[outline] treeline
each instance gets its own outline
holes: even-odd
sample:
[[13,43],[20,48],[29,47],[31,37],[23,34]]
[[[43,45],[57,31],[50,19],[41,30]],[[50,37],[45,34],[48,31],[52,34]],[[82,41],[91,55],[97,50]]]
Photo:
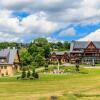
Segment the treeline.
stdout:
[[[2,49],[10,47],[10,48],[15,47],[19,49],[24,47],[25,48],[29,47],[29,45],[34,44],[35,41],[38,41],[38,40],[39,39],[39,41],[40,41],[43,42],[43,41],[46,42],[48,43],[51,51],[56,51],[54,50],[61,51],[65,51],[70,49],[70,43],[68,41],[64,41],[63,43],[59,41],[59,42],[54,43],[52,42],[48,42],[45,38],[38,38],[38,39],[36,39],[31,43],[23,43],[9,42],[1,42],[0,45],[0,49]],[[44,41],[44,40],[45,40],[46,41]]]
[[16,43],[14,42],[10,43],[6,42],[0,43],[0,49],[3,49],[9,47],[11,48],[14,47],[18,48],[20,53],[20,59],[22,63],[23,66],[27,68],[33,67],[33,66],[37,67],[44,66],[46,65],[46,67],[48,63],[47,61],[50,55],[50,52],[55,51],[65,51],[69,50],[70,46],[70,43],[66,41],[62,43],[62,42],[53,43],[49,43],[46,38],[38,38],[34,40],[33,41],[33,42],[26,44],[20,43]]
[[15,47],[19,49],[23,47],[26,47],[24,48],[28,47],[29,44],[23,43],[10,42],[1,42],[0,45],[0,49],[4,49],[10,47],[11,48]]
[[68,41],[64,41],[63,43],[59,41],[60,42],[54,43],[50,43],[50,47],[52,51],[56,51],[54,50],[61,51],[69,51],[70,47],[70,43]]

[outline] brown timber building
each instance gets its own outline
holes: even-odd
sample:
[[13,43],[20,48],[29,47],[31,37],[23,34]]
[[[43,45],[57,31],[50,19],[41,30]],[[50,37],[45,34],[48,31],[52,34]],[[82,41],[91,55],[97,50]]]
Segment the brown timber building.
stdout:
[[96,63],[94,64],[99,63],[100,63],[100,42],[96,42],[88,41],[87,42],[81,41],[72,41],[70,45],[70,51],[68,52],[52,52],[50,58],[51,61],[57,61],[58,60],[64,63],[70,62],[71,63],[76,63],[76,60],[78,60],[81,62],[79,63],[86,64],[91,64]]
[[67,52],[52,52],[50,56],[50,60],[53,61],[58,61],[62,63],[66,63],[69,62],[69,56]]
[[75,62],[77,59],[80,60],[81,63],[91,64],[94,63],[100,63],[100,42],[94,42],[90,41],[86,42],[74,41],[72,43],[71,41],[70,52],[70,61],[71,63],[75,63]]

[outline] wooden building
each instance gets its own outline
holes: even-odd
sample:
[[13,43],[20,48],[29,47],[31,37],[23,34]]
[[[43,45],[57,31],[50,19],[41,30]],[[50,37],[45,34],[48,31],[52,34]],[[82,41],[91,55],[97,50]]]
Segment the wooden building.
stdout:
[[70,62],[69,61],[69,56],[67,52],[51,52],[50,59],[52,61],[58,61],[62,63]]
[[13,76],[16,72],[20,70],[21,65],[19,55],[18,50],[14,48],[13,49],[7,48],[8,49],[4,49],[0,50],[0,76]]
[[90,41],[86,42],[74,41],[71,42],[70,51],[70,61],[71,63],[75,63],[75,62],[77,59],[80,60],[81,63],[92,64],[96,63],[100,63],[100,42],[94,42]]

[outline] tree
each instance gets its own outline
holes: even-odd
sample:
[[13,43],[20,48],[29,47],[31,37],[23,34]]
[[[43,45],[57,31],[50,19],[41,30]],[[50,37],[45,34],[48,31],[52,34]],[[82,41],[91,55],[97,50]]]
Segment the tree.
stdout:
[[33,43],[35,43],[37,46],[42,47],[44,46],[42,45],[47,45],[48,43],[47,39],[45,38],[39,38],[35,39]]
[[58,51],[65,51],[70,49],[70,43],[68,41],[62,42],[58,41],[60,42],[54,43],[49,43],[51,49],[53,52],[56,48]]
[[42,38],[38,38],[34,40],[33,44],[37,46],[37,52],[42,56],[46,58],[48,58],[50,54],[50,46],[47,40],[48,39]]
[[38,54],[39,54],[43,57],[45,57],[45,52],[44,47],[38,47]]
[[63,48],[63,43],[59,42],[57,42],[57,45],[56,43],[58,50],[63,50],[64,46]]
[[38,53],[38,46],[37,48],[36,44],[30,43],[29,48],[28,46],[28,51],[34,58]]
[[35,61],[36,67],[38,67],[43,66],[45,61],[43,57],[39,54],[35,57]]
[[46,59],[49,58],[50,54],[50,48],[49,44],[47,45],[45,45],[44,48],[44,55]]
[[63,44],[65,50],[69,50],[70,48],[70,42],[69,44],[66,40]]
[[[23,46],[22,45],[26,45],[24,43],[20,43],[12,42],[1,42],[0,45],[0,49],[4,49],[9,47],[12,48],[14,47],[19,49]],[[26,47],[27,46],[25,46],[25,47]]]
[[27,66],[31,64],[33,58],[32,57],[28,51],[28,50],[24,48],[20,50],[20,59],[23,65],[23,66]]
[[48,39],[42,38],[38,38],[36,39],[31,43],[30,44],[28,50],[28,51],[30,54],[31,55],[32,55],[33,60],[32,64],[34,61],[34,65],[37,67],[43,66],[45,62],[45,59],[48,59],[50,54],[50,46],[47,40]]
[[50,42],[49,44],[51,51],[54,51],[55,47],[55,43]]

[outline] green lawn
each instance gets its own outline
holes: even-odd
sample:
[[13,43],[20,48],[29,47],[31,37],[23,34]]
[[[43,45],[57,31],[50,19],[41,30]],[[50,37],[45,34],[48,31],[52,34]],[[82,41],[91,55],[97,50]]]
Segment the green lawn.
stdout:
[[[60,75],[40,74],[40,79],[38,80],[16,80],[16,78],[9,78],[3,77],[5,78],[0,78],[0,100],[100,100],[100,69],[86,69],[88,70],[88,74],[72,74],[66,75],[68,74],[62,75]],[[51,98],[58,98],[56,99],[49,99]]]

